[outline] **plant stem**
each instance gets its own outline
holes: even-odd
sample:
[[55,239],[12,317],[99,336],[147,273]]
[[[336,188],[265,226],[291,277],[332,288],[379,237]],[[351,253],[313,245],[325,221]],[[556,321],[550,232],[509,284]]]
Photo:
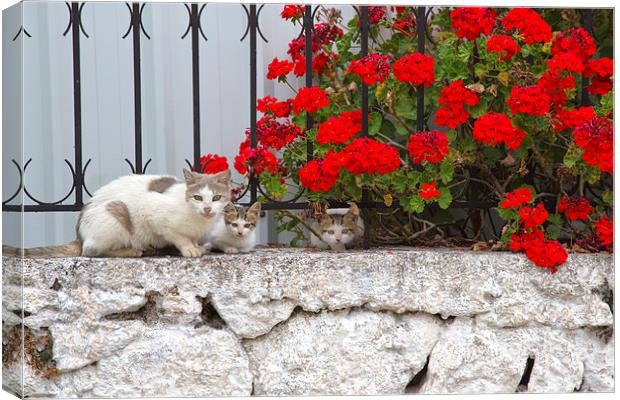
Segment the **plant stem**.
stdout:
[[308,224],[307,225],[306,221],[297,214],[292,212],[288,210],[282,210],[281,212],[285,215],[291,218],[295,219],[300,223],[313,234],[320,240],[325,243],[327,244],[321,237],[321,235],[312,227]]

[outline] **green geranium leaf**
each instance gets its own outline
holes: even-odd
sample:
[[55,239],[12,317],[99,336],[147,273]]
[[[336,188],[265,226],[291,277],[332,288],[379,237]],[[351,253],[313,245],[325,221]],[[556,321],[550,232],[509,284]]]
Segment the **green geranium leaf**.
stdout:
[[449,188],[445,187],[440,189],[440,195],[437,199],[438,204],[441,209],[447,209],[450,205],[452,201],[452,196],[451,192]]
[[379,132],[380,132],[382,125],[383,119],[381,114],[379,113],[372,113],[370,116],[370,120],[368,126],[368,130],[370,135],[373,135]]
[[509,221],[521,219],[517,211],[512,209],[508,209],[501,207],[497,207],[496,210],[497,211],[499,216],[504,220]]
[[450,159],[444,159],[440,164],[440,173],[441,179],[444,184],[446,184],[452,181],[455,168],[454,165],[453,161]]
[[415,195],[408,198],[406,198],[406,206],[405,211],[407,211],[415,213],[420,213],[424,211],[424,199],[422,198],[418,195]]

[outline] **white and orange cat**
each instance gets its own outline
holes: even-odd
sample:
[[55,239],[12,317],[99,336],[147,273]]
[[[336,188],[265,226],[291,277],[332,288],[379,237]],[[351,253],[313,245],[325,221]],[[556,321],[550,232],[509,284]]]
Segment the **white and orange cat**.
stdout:
[[359,244],[363,236],[365,227],[358,206],[354,203],[350,203],[350,208],[339,208],[327,209],[325,214],[318,220],[313,219],[309,222],[314,231],[320,234],[320,238],[310,232],[310,246],[322,249],[329,249],[339,251],[353,247]]
[[[183,170],[185,180],[181,181],[172,176],[160,175],[133,175],[121,177],[96,190],[90,202],[82,208],[76,227],[77,240],[65,245],[25,249],[24,255],[46,257],[87,256],[120,257],[140,257],[145,251],[173,245],[186,257],[201,257],[207,249],[198,242],[207,235],[230,200],[230,182],[231,174],[229,170],[209,175]],[[3,254],[11,253],[21,255],[21,249],[14,249],[3,246]]]

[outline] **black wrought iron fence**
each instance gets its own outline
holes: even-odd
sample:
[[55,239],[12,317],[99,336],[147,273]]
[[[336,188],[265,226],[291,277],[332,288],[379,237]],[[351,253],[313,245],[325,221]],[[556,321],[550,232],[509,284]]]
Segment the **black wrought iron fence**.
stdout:
[[[82,23],[82,11],[86,2],[66,3],[69,17],[68,24],[62,35],[66,36],[71,32],[72,43],[73,83],[74,156],[72,161],[64,159],[72,174],[72,185],[67,194],[59,200],[51,202],[42,201],[32,196],[24,184],[24,175],[31,162],[31,157],[22,165],[16,160],[12,160],[20,177],[19,186],[12,196],[3,201],[2,210],[10,212],[56,212],[79,211],[85,203],[83,193],[91,195],[84,178],[91,159],[83,163],[82,140],[82,102],[80,41],[89,36]],[[125,159],[132,173],[141,174],[147,172],[151,159],[143,163],[142,136],[141,39],[152,40],[142,22],[142,14],[147,3],[126,3],[130,17],[130,24],[121,39],[127,39],[131,33],[133,44],[134,124],[134,160]],[[199,66],[200,52],[199,40],[208,40],[200,22],[206,4],[184,4],[188,14],[188,24],[186,30],[180,34],[182,39],[188,37],[191,42],[192,76],[193,142],[192,154],[193,160],[185,160],[188,166],[198,165],[202,153],[201,142],[200,84],[201,71]],[[257,146],[257,39],[269,42],[260,29],[259,18],[264,5],[242,5],[248,22],[239,41],[250,40],[250,86],[249,90],[250,124],[250,143],[253,148]],[[268,199],[262,206],[266,210],[303,209],[309,206],[303,199],[303,189],[287,200],[272,199],[262,187],[257,176],[251,176],[240,198],[249,194],[249,203],[253,203],[261,195]],[[305,35],[306,88],[313,86],[312,67],[312,40],[314,25],[313,21],[320,6],[306,5],[303,9],[303,23],[299,37]],[[417,52],[425,53],[426,39],[432,40],[427,21],[432,9],[420,5],[416,10]],[[368,6],[352,6],[359,18],[360,56],[368,55],[369,29]],[[424,102],[424,87],[420,85],[417,90],[416,128],[423,131],[428,120]],[[484,201],[454,200],[450,208],[476,209],[486,212],[491,219],[489,210],[496,202]],[[368,86],[362,83],[360,91],[362,116],[362,136],[368,136],[368,117],[369,113]],[[389,206],[370,198],[368,189],[364,188],[359,206],[363,209],[394,208],[400,207],[397,199]],[[585,10],[584,26],[591,32],[592,26],[592,10]],[[10,204],[23,191],[24,197],[36,204]],[[22,34],[26,40],[32,36],[23,25],[14,37],[13,42]],[[587,82],[583,80],[581,104],[589,104],[589,99],[585,89]],[[313,156],[312,142],[308,141],[306,159],[311,160]],[[307,112],[306,129],[311,129],[313,125],[313,116]],[[344,206],[338,202],[332,202],[331,206]],[[73,195],[73,203],[65,202]]]

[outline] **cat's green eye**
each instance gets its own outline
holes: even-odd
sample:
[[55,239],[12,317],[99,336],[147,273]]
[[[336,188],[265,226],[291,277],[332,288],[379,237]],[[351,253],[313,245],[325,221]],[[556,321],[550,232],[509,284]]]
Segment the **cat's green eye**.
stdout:
[[213,201],[218,201],[223,197],[220,195],[215,195],[212,200]]
[[252,225],[248,223],[247,223],[243,226],[246,228],[251,228]]
[[199,195],[194,195],[193,198],[197,201],[202,201],[203,199],[203,197]]
[[344,234],[348,234],[350,232],[349,229],[343,229],[342,232]]
[[329,230],[328,233],[328,234],[333,235],[334,233],[334,231],[333,230]]
[[236,227],[239,225],[235,222],[236,223],[231,223],[231,226]]

